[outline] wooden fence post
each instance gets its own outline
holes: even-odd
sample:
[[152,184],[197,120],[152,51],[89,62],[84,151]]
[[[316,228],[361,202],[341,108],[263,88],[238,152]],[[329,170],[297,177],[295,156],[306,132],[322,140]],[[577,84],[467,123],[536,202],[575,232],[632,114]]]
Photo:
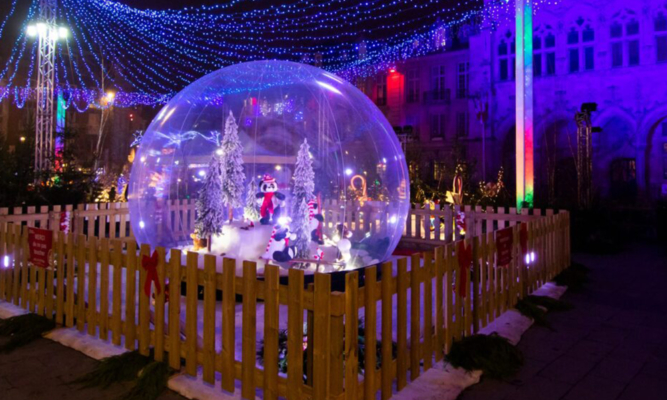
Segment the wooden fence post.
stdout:
[[372,351],[376,348],[377,339],[376,334],[376,316],[377,314],[376,305],[377,268],[373,266],[365,268],[365,283],[364,287],[365,295],[365,315],[364,332],[365,354],[364,367],[365,365],[364,378],[364,398],[368,400],[375,399],[376,389],[376,366],[377,360],[376,351]]
[[381,354],[382,358],[381,367],[381,396],[383,400],[389,399],[392,395],[392,384],[394,372],[392,370],[393,365],[392,344],[393,340],[392,329],[393,314],[392,293],[393,276],[392,269],[393,266],[391,262],[386,262],[382,264],[381,297],[382,310],[381,319],[382,324],[381,333],[382,342],[381,345]]
[[279,325],[279,270],[277,266],[273,265],[267,265],[265,269],[265,293],[264,300],[265,304],[264,315],[264,386],[264,398],[267,400],[275,400],[278,396],[278,347]]
[[359,297],[358,293],[359,289],[358,271],[353,271],[345,274],[345,302],[346,306],[345,317],[345,392],[347,400],[357,400],[358,386],[358,308]]
[[288,352],[287,397],[291,400],[301,399],[303,370],[303,321],[304,299],[304,273],[302,270],[290,269],[288,275],[288,329],[287,333],[288,347],[293,350]]

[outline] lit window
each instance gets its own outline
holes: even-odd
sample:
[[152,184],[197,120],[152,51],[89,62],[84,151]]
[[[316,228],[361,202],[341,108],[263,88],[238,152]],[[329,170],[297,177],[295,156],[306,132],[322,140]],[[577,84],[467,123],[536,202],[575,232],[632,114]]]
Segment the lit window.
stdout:
[[431,117],[431,140],[441,140],[445,138],[446,120],[445,114],[432,114]]
[[611,48],[611,67],[635,66],[640,64],[639,23],[633,11],[625,10],[614,15],[614,20],[610,26]]
[[469,63],[458,63],[457,88],[457,98],[461,99],[466,98],[468,93],[469,79],[469,73],[468,75],[469,67]]
[[456,120],[456,128],[457,136],[460,137],[467,137],[469,132],[468,130],[469,126],[468,115],[467,113],[457,113]]
[[[555,45],[555,38],[551,26],[546,25],[544,26],[538,26],[535,30],[536,33],[533,38],[533,47],[534,51],[533,60],[533,72],[534,76],[538,77],[542,76],[555,75],[556,70]],[[567,40],[570,40],[569,35]]]
[[590,24],[581,17],[576,21],[575,26],[571,27],[567,36],[569,73],[575,73],[583,70],[588,71],[593,70],[595,66],[594,49],[594,43],[595,33]]
[[656,62],[667,62],[667,17],[666,12],[661,11],[656,15],[654,22],[654,27],[656,38]]
[[381,74],[377,77],[376,90],[376,104],[382,106],[387,104],[387,74]]
[[504,38],[500,42],[498,46],[498,57],[499,79],[502,81],[506,81],[515,78],[515,71],[514,67],[515,63],[515,43],[511,32],[507,31]]
[[445,95],[446,90],[445,85],[445,66],[443,65],[433,66],[431,71],[432,81],[432,88],[431,86],[432,94],[432,100],[446,100]]
[[407,73],[407,92],[406,90],[407,99],[406,99],[408,103],[415,103],[419,101],[420,92],[419,81],[419,69],[410,69]]

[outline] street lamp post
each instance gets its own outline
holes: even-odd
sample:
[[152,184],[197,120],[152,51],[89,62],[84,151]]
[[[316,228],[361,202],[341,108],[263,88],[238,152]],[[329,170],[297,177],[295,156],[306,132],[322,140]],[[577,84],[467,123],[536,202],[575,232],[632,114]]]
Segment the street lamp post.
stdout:
[[40,0],[39,22],[29,26],[26,33],[29,37],[38,38],[39,42],[38,67],[38,74],[36,92],[35,135],[35,173],[48,169],[48,160],[54,154],[53,137],[55,118],[55,64],[56,42],[60,39],[65,39],[69,33],[68,28],[56,25],[57,0]]

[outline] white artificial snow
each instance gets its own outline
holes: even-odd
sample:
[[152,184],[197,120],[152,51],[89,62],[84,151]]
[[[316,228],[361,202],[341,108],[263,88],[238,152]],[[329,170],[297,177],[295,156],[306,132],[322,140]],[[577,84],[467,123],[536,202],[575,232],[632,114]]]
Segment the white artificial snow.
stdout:
[[80,332],[73,328],[60,328],[49,332],[44,337],[81,352],[90,357],[97,360],[125,353],[127,350],[122,347],[105,342],[98,338],[91,336],[84,332]]
[[5,302],[0,301],[0,319],[5,319],[20,315],[27,314],[26,310],[13,304]]

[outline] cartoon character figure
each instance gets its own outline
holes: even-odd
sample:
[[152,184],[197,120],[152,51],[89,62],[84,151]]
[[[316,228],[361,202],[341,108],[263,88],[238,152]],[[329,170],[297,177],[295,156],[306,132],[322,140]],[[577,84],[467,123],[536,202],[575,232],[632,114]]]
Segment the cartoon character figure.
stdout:
[[324,218],[322,214],[317,213],[319,204],[318,204],[317,200],[314,199],[308,202],[310,227],[311,233],[311,240],[319,244],[324,244],[323,235],[322,231]]
[[267,174],[266,173],[260,182],[259,187],[260,192],[256,194],[256,199],[262,199],[262,203],[260,209],[260,223],[263,225],[268,225],[272,223],[276,223],[280,215],[281,211],[280,207],[285,198],[284,194],[278,192],[278,186],[274,178]]
[[295,258],[297,251],[296,246],[290,246],[290,242],[296,241],[296,234],[290,231],[288,226],[286,226],[278,229],[273,239],[274,244],[271,248],[275,249],[272,254],[272,258],[277,262],[287,262]]
[[346,225],[342,224],[338,224],[336,227],[337,234],[336,237],[338,239],[336,243],[336,247],[338,248],[338,257],[337,261],[342,262],[348,262],[351,258],[351,252],[352,244],[350,238],[354,235],[349,230]]

